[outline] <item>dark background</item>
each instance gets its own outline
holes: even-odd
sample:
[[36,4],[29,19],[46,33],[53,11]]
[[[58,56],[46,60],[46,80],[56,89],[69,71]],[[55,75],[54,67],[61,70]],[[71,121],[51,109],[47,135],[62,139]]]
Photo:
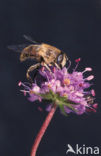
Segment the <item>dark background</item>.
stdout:
[[[39,103],[32,103],[27,100],[20,91],[20,89],[17,85],[19,81],[26,81],[26,76],[25,78],[26,71],[30,64],[30,62],[19,63],[19,53],[14,53],[7,49],[8,45],[24,43],[25,41],[23,37],[22,38],[23,34],[31,35],[34,39],[54,45],[59,48],[65,51],[74,64],[74,60],[79,57],[83,58],[82,59],[78,70],[82,70],[86,67],[89,66],[93,67],[93,72],[91,73],[95,75],[94,83],[94,87],[96,91],[96,100],[99,104],[99,107],[97,113],[86,114],[79,116],[71,114],[67,117],[60,114],[58,109],[42,140],[40,145],[38,149],[37,156],[66,156],[66,144],[71,144],[74,148],[77,143],[81,146],[84,144],[87,146],[96,146],[101,147],[101,108],[100,104],[101,76],[101,11],[101,1],[95,0],[96,1],[90,0],[39,0],[0,0],[0,18],[1,16],[0,25],[0,156],[30,156],[30,152],[33,142],[38,131],[47,114],[45,111],[41,112],[37,109]],[[42,104],[43,106],[46,104]]]

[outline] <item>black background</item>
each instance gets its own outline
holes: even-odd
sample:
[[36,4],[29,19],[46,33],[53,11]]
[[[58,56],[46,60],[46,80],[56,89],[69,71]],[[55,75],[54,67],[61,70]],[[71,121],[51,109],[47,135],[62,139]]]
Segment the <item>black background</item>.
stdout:
[[[28,101],[26,97],[24,97],[20,91],[20,89],[17,85],[19,81],[26,81],[25,73],[27,69],[32,62],[28,62],[20,63],[19,58],[19,54],[11,52],[7,48],[8,45],[24,43],[25,41],[22,36],[25,34],[31,35],[34,39],[54,45],[59,48],[66,52],[69,57],[72,61],[74,67],[74,60],[79,57],[83,58],[82,59],[78,70],[84,70],[85,67],[89,66],[93,67],[93,72],[91,73],[95,75],[94,83],[94,87],[96,91],[96,100],[99,104],[99,107],[97,113],[86,114],[79,116],[71,114],[67,117],[60,114],[58,109],[53,119],[44,136],[38,149],[37,156],[66,156],[66,144],[71,144],[74,148],[77,143],[81,146],[84,144],[87,146],[96,146],[101,147],[101,108],[100,104],[101,76],[101,19],[101,1],[85,0],[28,0],[0,0],[0,18],[1,16],[0,25],[0,156],[29,156],[32,145],[36,135],[39,129],[47,114],[45,111],[41,112],[37,110],[38,103],[32,103]],[[42,104],[43,106],[46,104]]]

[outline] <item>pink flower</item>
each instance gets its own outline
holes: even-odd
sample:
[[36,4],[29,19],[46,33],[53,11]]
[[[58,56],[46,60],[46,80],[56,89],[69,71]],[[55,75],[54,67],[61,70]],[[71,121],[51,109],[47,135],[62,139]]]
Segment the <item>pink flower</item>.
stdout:
[[[20,91],[23,91],[25,94],[25,92],[29,94],[29,99],[30,101],[34,101],[38,100],[41,101],[44,99],[48,100],[54,103],[55,102],[59,107],[64,114],[68,113],[73,112],[79,115],[83,114],[89,108],[96,111],[97,105],[94,105],[94,101],[93,96],[95,96],[95,92],[92,88],[91,91],[88,91],[88,88],[91,86],[89,82],[90,81],[95,77],[92,75],[91,75],[86,78],[85,78],[83,74],[88,71],[92,71],[92,68],[88,67],[82,72],[78,72],[76,69],[79,61],[81,60],[79,59],[76,60],[77,64],[75,68],[72,73],[69,73],[66,67],[65,67],[62,69],[58,69],[55,67],[51,67],[51,71],[53,72],[48,71],[45,67],[42,71],[40,68],[38,75],[37,75],[37,79],[40,74],[41,77],[46,78],[42,82],[40,77],[40,85],[38,85],[38,79],[37,80],[36,78],[36,82],[33,82],[30,87],[21,82],[19,84],[20,87],[22,85],[24,88],[25,89]],[[48,112],[51,109],[52,105],[51,103],[47,108]]]

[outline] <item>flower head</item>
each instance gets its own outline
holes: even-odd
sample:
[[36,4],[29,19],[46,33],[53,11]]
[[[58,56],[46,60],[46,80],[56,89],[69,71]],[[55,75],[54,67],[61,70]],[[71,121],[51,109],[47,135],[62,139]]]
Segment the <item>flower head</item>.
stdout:
[[87,67],[84,71],[80,72],[79,72],[76,70],[78,63],[80,60],[81,59],[77,59],[76,62],[77,64],[75,69],[74,69],[72,73],[69,73],[67,68],[65,67],[61,69],[59,69],[55,67],[51,67],[51,72],[44,68],[44,70],[40,69],[38,74],[37,77],[39,75],[44,78],[44,82],[40,77],[40,84],[38,84],[39,79],[35,79],[37,80],[31,84],[31,86],[25,84],[21,82],[20,81],[19,86],[23,85],[24,89],[25,90],[20,90],[25,93],[25,92],[29,94],[29,99],[30,101],[34,101],[39,100],[40,102],[44,99],[50,101],[51,104],[45,109],[48,111],[52,108],[53,103],[55,103],[60,109],[62,113],[66,115],[67,114],[71,112],[73,112],[79,115],[82,114],[87,111],[94,111],[95,113],[97,106],[97,104],[94,104],[94,100],[95,92],[92,88],[89,92],[88,90],[91,85],[90,82],[94,77],[95,76],[91,75],[86,78],[84,77],[84,73],[88,71],[92,71],[92,68]]

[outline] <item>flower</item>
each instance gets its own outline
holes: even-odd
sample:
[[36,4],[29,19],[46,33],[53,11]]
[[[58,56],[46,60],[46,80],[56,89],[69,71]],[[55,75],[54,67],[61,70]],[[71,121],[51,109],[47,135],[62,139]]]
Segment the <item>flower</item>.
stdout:
[[[53,103],[54,103],[60,108],[61,112],[65,115],[71,112],[73,112],[79,115],[80,115],[88,111],[89,112],[91,111],[96,112],[97,105],[94,101],[95,92],[94,89],[88,90],[89,89],[91,85],[90,82],[94,77],[95,76],[91,75],[85,78],[84,75],[85,72],[91,72],[92,70],[93,69],[89,67],[85,68],[85,70],[81,72],[77,71],[77,67],[80,60],[80,58],[78,59],[76,59],[76,66],[74,69],[72,73],[68,72],[68,68],[65,67],[61,69],[59,69],[55,67],[51,67],[51,72],[44,68],[39,69],[39,72],[36,79],[31,85],[31,86],[21,82],[20,81],[18,85],[21,86],[21,84],[24,88],[25,89],[20,91],[24,92],[24,96],[27,92],[29,95],[29,100],[33,102],[37,100],[41,101],[40,102],[44,99],[50,101],[51,104],[45,109],[49,112],[52,107]],[[38,84],[39,80],[38,79],[39,75],[41,76],[40,79],[40,84]],[[44,78],[44,80],[42,79],[41,81],[41,78]]]

